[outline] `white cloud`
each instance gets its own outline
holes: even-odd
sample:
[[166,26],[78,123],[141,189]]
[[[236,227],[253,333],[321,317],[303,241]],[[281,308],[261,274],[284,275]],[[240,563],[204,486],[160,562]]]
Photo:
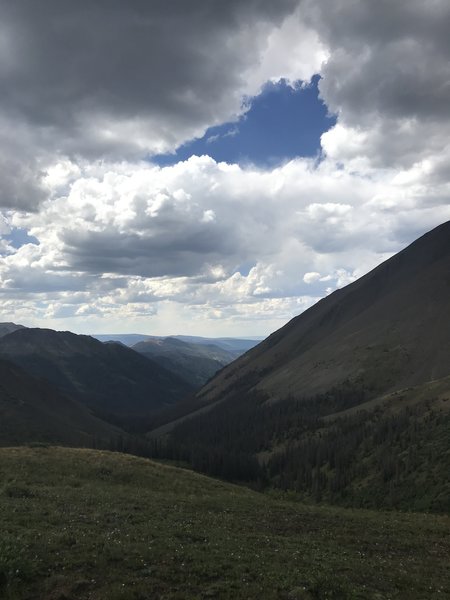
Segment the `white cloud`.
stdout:
[[303,280],[306,284],[310,284],[319,281],[321,278],[321,274],[317,272],[308,272],[303,276]]
[[316,29],[322,42],[328,49],[329,57],[321,72],[320,90],[323,98],[330,110],[338,114],[339,121],[335,128],[323,136],[324,149],[329,156],[342,161],[354,160],[356,169],[365,164],[380,167],[408,167],[431,154],[437,157],[446,145],[450,131],[448,108],[450,104],[450,48],[448,44],[448,29],[450,25],[450,6],[447,0],[435,0],[425,3],[419,0],[380,1],[358,0],[350,3],[346,0],[304,0],[302,14],[308,24]]
[[327,49],[320,39],[316,31],[306,26],[299,9],[288,15],[279,27],[272,29],[267,37],[257,65],[252,65],[246,74],[246,78],[248,82],[248,93],[254,95],[258,93],[262,84],[268,81],[276,82],[281,79],[285,79],[294,85],[300,80],[308,82],[314,74],[319,73],[328,57]]
[[[108,319],[111,323],[144,322],[148,330],[160,322],[161,306],[178,306],[181,315],[190,307],[192,325],[206,332],[210,319],[217,324],[220,314],[228,331],[234,318],[244,323],[249,332],[256,321],[263,328],[276,325],[336,287],[349,283],[431,226],[450,217],[448,202],[435,203],[431,212],[423,205],[421,196],[415,194],[417,175],[386,171],[374,178],[349,172],[326,160],[318,166],[301,158],[269,172],[219,163],[207,157],[193,157],[186,162],[163,168],[143,163],[97,164],[87,163],[59,197],[60,181],[57,177],[50,198],[43,203],[39,212],[12,215],[12,225],[27,228],[40,244],[27,244],[0,259],[1,295],[6,303],[25,294],[39,315],[43,297],[52,306],[43,312],[45,319],[73,319],[84,328]],[[64,172],[75,173],[66,163]]]

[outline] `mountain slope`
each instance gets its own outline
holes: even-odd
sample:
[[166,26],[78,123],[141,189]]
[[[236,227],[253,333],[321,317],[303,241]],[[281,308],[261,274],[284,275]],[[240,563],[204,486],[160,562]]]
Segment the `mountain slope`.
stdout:
[[133,415],[145,415],[164,406],[171,405],[190,393],[191,387],[180,378],[132,350],[116,343],[104,344],[88,336],[45,329],[30,329],[17,330],[0,339],[0,357],[10,360],[34,376],[45,378],[60,390],[72,396],[100,414]]
[[225,350],[213,344],[188,343],[175,337],[153,338],[134,345],[133,349],[182,377],[193,385],[199,388],[218,371],[240,355],[240,352]]
[[421,237],[407,248],[352,284],[333,293],[290,322],[224,370],[201,391],[199,397],[210,403],[233,394],[235,390],[246,391],[253,389],[267,393],[272,399],[321,393],[347,381],[376,395],[450,375],[450,320],[448,316],[450,304],[450,221]]
[[0,445],[14,445],[33,442],[55,443],[69,445],[91,445],[94,438],[107,440],[118,433],[116,429],[91,415],[88,409],[63,394],[44,380],[34,378],[15,365],[0,359]]
[[4,322],[0,323],[0,338],[19,329],[23,329],[25,327],[24,326],[10,322]]
[[223,370],[204,387],[190,403],[178,405],[171,421],[161,421],[150,435],[160,455],[188,462],[198,470],[233,480],[256,481],[260,484],[295,490],[304,497],[355,506],[396,507],[404,509],[450,511],[450,448],[448,436],[450,418],[450,223],[445,223],[354,283],[324,299]]

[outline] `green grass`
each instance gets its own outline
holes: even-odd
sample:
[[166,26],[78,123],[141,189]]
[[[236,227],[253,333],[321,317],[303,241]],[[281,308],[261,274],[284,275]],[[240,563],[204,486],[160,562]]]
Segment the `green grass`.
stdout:
[[450,522],[448,516],[367,511],[302,505],[213,480],[194,473],[130,456],[78,449],[44,448],[0,449],[0,598],[7,600],[77,600],[232,599],[247,598],[296,600],[319,599],[429,599],[450,597]]

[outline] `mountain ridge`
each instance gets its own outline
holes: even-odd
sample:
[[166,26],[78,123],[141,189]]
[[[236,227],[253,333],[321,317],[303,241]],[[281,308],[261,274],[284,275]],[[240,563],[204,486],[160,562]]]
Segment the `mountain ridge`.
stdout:
[[38,328],[27,328],[14,331],[0,339],[0,357],[11,361],[32,375],[45,378],[63,392],[72,396],[90,408],[102,414],[147,414],[161,407],[174,403],[192,391],[188,383],[142,355],[120,344],[105,344],[89,336]]
[[[360,332],[364,327],[376,346],[385,342],[392,349],[397,360],[403,351],[399,348],[395,349],[395,341],[405,335],[405,320],[408,314],[414,313],[419,299],[422,304],[429,300],[427,308],[430,317],[422,314],[424,322],[419,333],[407,339],[409,347],[415,342],[419,346],[419,338],[432,346],[434,342],[426,332],[427,326],[434,327],[433,337],[439,339],[442,352],[434,352],[433,367],[429,359],[425,368],[420,366],[420,358],[413,361],[406,354],[403,363],[411,362],[410,373],[413,379],[407,383],[416,384],[448,374],[446,357],[450,355],[450,328],[445,319],[450,293],[450,275],[439,283],[442,271],[450,274],[450,222],[446,222],[434,230],[426,234],[396,255],[356,281],[321,300],[315,305],[289,322],[283,327],[224,370],[199,393],[199,397],[211,399],[213,388],[219,387],[220,393],[257,367],[260,378],[254,389],[269,391],[272,396],[276,396],[275,388],[285,376],[291,377],[292,387],[297,385],[303,394],[318,393],[345,380],[349,373],[345,368],[351,361],[347,360],[342,369],[342,377],[339,381],[339,364],[335,363],[336,373],[330,373],[330,367],[323,363],[327,360],[332,360],[332,355],[348,352],[350,343],[361,354],[347,358],[356,359],[360,370],[368,370],[361,355],[369,359],[368,353],[360,349],[366,341]],[[380,321],[387,322],[383,314],[395,312],[395,322],[390,321],[389,326],[394,326],[389,336],[383,341],[379,327]],[[411,274],[430,266],[428,273],[423,273],[419,287]],[[344,326],[347,345],[336,350],[336,340],[343,335]],[[400,283],[403,288],[401,295],[391,288],[395,278],[397,289]],[[326,350],[322,342],[326,337],[331,342]],[[301,365],[295,360],[301,355],[306,356]],[[293,359],[285,358],[288,351],[292,353]],[[282,386],[284,394],[293,392]],[[285,371],[274,375],[280,366]],[[304,368],[307,361],[311,366],[308,371]],[[379,392],[389,391],[389,384]],[[373,324],[367,323],[367,312]],[[378,351],[375,360],[382,360]],[[318,344],[318,349],[313,351],[314,344]],[[404,378],[396,382],[402,385]],[[272,380],[267,384],[269,373]],[[427,295],[427,290],[435,290]],[[309,383],[304,382],[308,375]],[[422,297],[416,297],[419,291]],[[283,349],[282,344],[290,348]]]
[[21,329],[26,328],[22,325],[11,322],[0,322],[0,338],[19,329]]
[[165,338],[153,338],[135,344],[132,349],[153,360],[181,377],[199,389],[203,385],[222,368],[241,355],[241,351],[224,349],[211,343],[190,343],[179,338],[170,336]]

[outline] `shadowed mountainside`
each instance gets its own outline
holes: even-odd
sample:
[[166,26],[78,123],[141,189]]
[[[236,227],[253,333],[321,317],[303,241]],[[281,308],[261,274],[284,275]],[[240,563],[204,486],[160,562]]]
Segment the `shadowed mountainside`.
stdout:
[[0,338],[19,329],[24,329],[24,326],[10,322],[3,322],[1,323],[0,324]]
[[58,332],[47,329],[30,328],[17,330],[0,339],[0,357],[10,360],[34,376],[47,379],[52,385],[81,402],[98,413],[108,415],[146,415],[154,411],[177,402],[192,391],[191,386],[179,377],[136,352],[120,344],[114,343],[104,344],[88,336],[78,335],[68,332]]
[[88,409],[61,392],[44,380],[33,377],[8,361],[0,360],[0,445],[15,445],[32,442],[53,443],[69,445],[92,445],[93,440],[107,440],[118,433],[116,429],[91,415]]

